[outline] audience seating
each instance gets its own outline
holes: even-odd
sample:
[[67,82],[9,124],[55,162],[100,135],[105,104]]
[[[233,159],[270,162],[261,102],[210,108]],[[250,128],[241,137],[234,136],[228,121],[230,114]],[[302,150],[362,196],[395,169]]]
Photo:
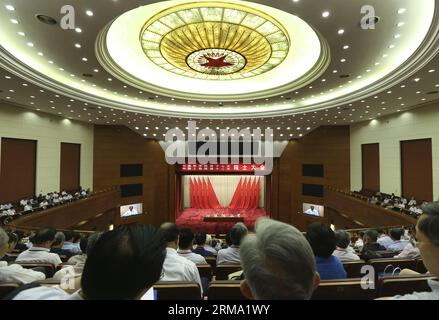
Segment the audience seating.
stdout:
[[213,275],[212,274],[212,269],[210,265],[208,264],[205,264],[201,265],[197,265],[198,270],[201,278],[206,278],[210,281],[211,280]]
[[12,292],[20,287],[22,285],[19,283],[12,283],[6,282],[8,283],[0,283],[0,299],[2,299],[4,298]]
[[240,265],[227,264],[217,265],[215,275],[216,275],[215,280],[228,280],[228,275],[235,272],[242,270],[242,269],[241,265]]
[[347,273],[347,277],[350,278],[358,278],[363,276],[364,274],[361,273],[361,268],[367,263],[363,260],[361,260],[357,261],[343,262],[343,265]]
[[378,297],[389,297],[397,295],[401,295],[410,294],[414,292],[426,292],[424,291],[432,292],[427,282],[428,279],[435,279],[435,277],[428,275],[401,275],[399,276],[386,276],[380,279],[378,285]]
[[55,273],[55,267],[53,264],[47,263],[43,263],[23,262],[15,263],[17,262],[14,263],[21,265],[24,268],[30,269],[37,268],[44,268],[46,276],[46,278],[52,278]]
[[369,260],[369,264],[373,266],[375,271],[378,276],[379,273],[383,273],[387,266],[391,265],[396,268],[397,267],[401,268],[402,269],[407,269],[416,270],[417,260],[411,259],[399,259],[392,258],[388,259],[373,259]]
[[55,273],[56,272],[62,269],[63,267],[68,266],[73,266],[75,265],[70,263],[64,262],[60,264],[56,267]]
[[368,289],[366,290],[361,287],[361,278],[354,279],[327,280],[323,280],[313,293],[312,300],[370,300],[374,299],[376,294],[376,290],[372,289]]
[[157,300],[201,300],[201,290],[197,282],[188,282],[170,281],[168,282],[159,282],[154,285],[154,289],[156,290],[157,294]]
[[240,289],[240,285],[241,281],[231,280],[224,281],[214,281],[210,283],[208,290],[208,300],[247,300],[242,294]]
[[211,265],[213,271],[214,271],[216,267],[216,263],[217,257],[215,256],[208,256],[210,257],[205,257],[206,262]]
[[424,274],[428,272],[428,271],[425,266],[422,259],[418,259],[417,262],[416,267],[416,271],[419,273]]

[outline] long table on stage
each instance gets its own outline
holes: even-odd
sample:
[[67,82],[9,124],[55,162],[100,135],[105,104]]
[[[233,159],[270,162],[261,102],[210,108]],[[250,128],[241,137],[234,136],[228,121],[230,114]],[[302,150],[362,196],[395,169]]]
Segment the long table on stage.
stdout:
[[208,216],[204,217],[204,222],[233,222],[237,223],[240,222],[244,222],[244,218],[242,217],[206,217]]

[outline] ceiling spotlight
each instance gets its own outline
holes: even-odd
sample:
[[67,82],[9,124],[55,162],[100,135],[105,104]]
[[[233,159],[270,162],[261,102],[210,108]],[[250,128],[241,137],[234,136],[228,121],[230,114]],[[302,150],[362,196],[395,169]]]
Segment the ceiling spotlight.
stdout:
[[100,71],[97,69],[92,70],[96,73],[98,73]]
[[345,50],[349,49],[349,45],[344,45],[346,46],[343,46],[344,51]]
[[49,16],[43,14],[40,14],[36,15],[37,20],[41,22],[42,23],[49,25],[56,25],[57,23],[57,21],[53,18]]
[[75,31],[78,33],[81,33],[82,31],[82,29],[78,27],[76,29],[75,27]]
[[322,17],[325,18],[329,17],[330,13],[329,11],[325,11],[322,13]]
[[399,27],[401,27],[405,25],[405,23],[404,22],[400,22],[396,25]]
[[18,32],[18,35],[23,36],[25,36],[25,33],[23,32]]
[[93,17],[92,16],[94,15],[93,11],[89,10],[85,10],[87,11],[85,12],[87,16]]
[[17,21],[19,20],[13,19],[9,20],[12,22],[10,23],[16,24],[20,23]]
[[414,80],[415,82],[419,82],[420,80],[420,78],[415,78]]
[[10,11],[14,11],[15,9],[15,7],[11,5],[6,5],[5,8]]
[[74,45],[76,48],[81,48],[81,44],[77,43]]
[[401,8],[398,10],[398,14],[402,14],[406,12],[406,9],[405,8]]
[[346,58],[345,60],[344,58],[339,61],[343,63],[346,62]]
[[27,45],[30,47],[34,47],[34,44],[32,42],[28,42]]
[[341,35],[345,33],[345,30],[344,29],[340,29],[339,31],[338,29],[338,34]]
[[45,55],[41,52],[36,53],[40,56],[41,56]]
[[88,60],[85,56],[84,58],[83,56],[82,61],[87,62]]

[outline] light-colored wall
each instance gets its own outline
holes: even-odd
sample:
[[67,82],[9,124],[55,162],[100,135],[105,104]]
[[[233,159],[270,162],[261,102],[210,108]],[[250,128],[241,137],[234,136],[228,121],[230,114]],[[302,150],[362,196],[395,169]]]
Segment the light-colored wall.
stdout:
[[360,190],[362,187],[362,174],[361,145],[369,143],[379,143],[380,159],[380,188],[382,192],[389,193],[401,194],[401,173],[400,150],[400,141],[408,140],[432,138],[433,174],[433,195],[434,199],[439,199],[439,103],[434,103],[429,105],[420,107],[412,110],[380,118],[375,120],[367,121],[352,125],[350,129],[351,161],[351,190]]
[[36,187],[36,193],[43,193],[59,190],[60,178],[60,148],[61,142],[81,144],[80,185],[85,188],[92,188],[93,180],[93,125],[63,118],[10,105],[0,101],[0,138],[12,138],[37,140]]

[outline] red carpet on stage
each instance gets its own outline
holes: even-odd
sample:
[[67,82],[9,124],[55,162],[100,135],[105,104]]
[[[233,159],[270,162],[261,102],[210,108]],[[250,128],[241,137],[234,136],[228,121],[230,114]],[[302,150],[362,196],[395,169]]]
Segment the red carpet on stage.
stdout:
[[210,209],[198,209],[188,208],[181,212],[175,221],[179,228],[190,228],[194,233],[198,231],[203,230],[209,233],[227,233],[235,223],[231,222],[204,222],[204,217],[210,214],[211,218],[216,212],[219,216],[225,213],[228,218],[232,213],[236,217],[238,213],[244,218],[244,223],[250,231],[254,229],[255,221],[259,218],[267,215],[264,209],[260,208],[254,209],[242,209],[238,210],[222,209],[218,209],[214,210]]

